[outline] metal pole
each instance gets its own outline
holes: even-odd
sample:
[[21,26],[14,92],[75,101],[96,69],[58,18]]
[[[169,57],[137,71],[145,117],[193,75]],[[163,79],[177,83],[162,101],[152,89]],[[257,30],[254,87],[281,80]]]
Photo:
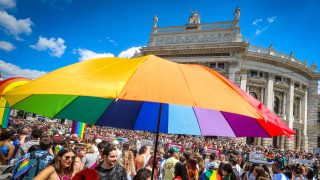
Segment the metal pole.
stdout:
[[158,116],[157,129],[155,143],[154,155],[153,160],[152,174],[151,179],[153,180],[154,178],[154,170],[156,166],[156,158],[158,145],[158,141],[160,128],[161,115],[162,111],[162,103],[160,103],[159,111]]

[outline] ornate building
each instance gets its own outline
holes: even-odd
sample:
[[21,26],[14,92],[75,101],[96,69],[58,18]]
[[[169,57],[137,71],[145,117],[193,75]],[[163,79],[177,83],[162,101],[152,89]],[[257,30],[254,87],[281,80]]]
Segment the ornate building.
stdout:
[[280,148],[292,148],[312,151],[312,147],[318,147],[320,142],[320,126],[318,126],[318,106],[318,82],[320,75],[317,71],[316,64],[309,67],[306,61],[302,62],[294,57],[293,51],[289,55],[276,51],[272,46],[264,48],[251,45],[247,40],[243,41],[239,26],[240,16],[240,9],[236,8],[233,21],[218,22],[205,24],[200,24],[200,16],[197,12],[193,12],[189,18],[188,24],[182,26],[162,27],[158,27],[158,17],[155,16],[148,46],[141,49],[143,55],[153,54],[180,63],[195,63],[207,66],[219,72],[256,98],[262,102],[282,119],[291,128],[297,133],[292,140],[283,136],[271,138],[246,138],[247,143],[265,146],[272,144]]

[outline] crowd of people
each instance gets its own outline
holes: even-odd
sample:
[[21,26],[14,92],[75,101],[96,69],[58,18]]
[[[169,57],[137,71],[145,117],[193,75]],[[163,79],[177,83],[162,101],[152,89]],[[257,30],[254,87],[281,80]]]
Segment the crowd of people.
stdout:
[[[31,121],[13,118],[8,129],[1,129],[0,144],[0,158],[1,166],[6,167],[2,172],[0,179],[34,179],[38,180],[51,179],[99,179],[114,180],[118,179],[139,180],[153,179],[158,180],[198,180],[221,179],[236,180],[273,179],[277,180],[294,179],[318,179],[318,174],[320,155],[296,150],[280,149],[272,146],[264,147],[251,145],[228,138],[161,134],[159,138],[159,147],[155,153],[152,143],[155,139],[155,134],[150,132],[87,126],[85,130],[85,137],[81,139],[71,132],[71,126],[67,123],[58,123],[42,121]],[[263,154],[273,162],[269,164],[259,164],[249,160],[250,153]],[[299,163],[289,164],[289,158],[312,160],[313,164],[309,165]],[[167,146],[167,144],[176,144],[183,145],[183,149]],[[217,151],[208,153],[208,149],[214,149]]]

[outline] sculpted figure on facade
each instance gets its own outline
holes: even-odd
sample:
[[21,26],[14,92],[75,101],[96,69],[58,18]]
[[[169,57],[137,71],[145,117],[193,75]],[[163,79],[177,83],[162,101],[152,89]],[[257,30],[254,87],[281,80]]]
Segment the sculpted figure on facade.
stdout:
[[153,19],[153,28],[156,28],[157,26],[158,21],[158,17],[155,15]]
[[238,6],[235,11],[234,14],[234,20],[240,20],[240,7]]
[[200,24],[200,15],[195,11],[194,13],[191,9],[190,12],[191,10],[191,16],[189,18],[189,24]]

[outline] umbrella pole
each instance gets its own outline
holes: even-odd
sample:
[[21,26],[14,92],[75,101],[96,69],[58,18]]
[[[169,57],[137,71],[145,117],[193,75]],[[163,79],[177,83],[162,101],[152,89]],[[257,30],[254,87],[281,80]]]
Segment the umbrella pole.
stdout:
[[158,116],[157,129],[155,143],[154,155],[153,160],[152,176],[151,177],[152,180],[154,179],[154,172],[156,165],[156,158],[158,145],[158,141],[160,128],[161,115],[162,111],[162,103],[160,103],[159,111]]

